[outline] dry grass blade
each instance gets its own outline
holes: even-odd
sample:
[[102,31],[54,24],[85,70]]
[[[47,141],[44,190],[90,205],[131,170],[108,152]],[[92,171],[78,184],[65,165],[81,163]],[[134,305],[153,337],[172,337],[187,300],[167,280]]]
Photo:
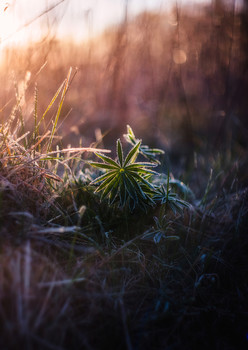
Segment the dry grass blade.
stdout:
[[58,122],[61,112],[64,100],[69,87],[70,80],[72,71],[72,66],[69,70],[67,77],[64,82],[63,85],[63,89],[60,101],[55,118],[53,126],[51,133],[51,136],[49,140],[47,148],[47,152],[49,152],[50,151],[53,140],[53,138],[55,134]]
[[49,152],[45,154],[41,155],[41,157],[48,156],[59,153],[76,153],[89,152],[93,152],[93,153],[97,152],[110,153],[111,151],[107,149],[100,149],[89,147],[80,147],[78,148],[67,148],[63,149]]

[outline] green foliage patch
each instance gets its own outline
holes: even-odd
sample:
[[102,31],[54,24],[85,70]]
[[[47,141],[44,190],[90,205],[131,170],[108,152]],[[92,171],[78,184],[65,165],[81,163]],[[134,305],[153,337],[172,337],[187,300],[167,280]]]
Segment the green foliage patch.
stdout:
[[[97,162],[89,161],[89,164],[95,168],[102,169],[104,173],[92,181],[91,185],[97,186],[95,193],[101,193],[101,201],[108,197],[108,203],[112,205],[117,202],[120,208],[128,207],[132,211],[137,207],[147,211],[148,207],[158,204],[164,205],[171,208],[174,213],[183,211],[183,208],[190,207],[189,203],[179,198],[177,193],[173,193],[170,184],[170,180],[169,171],[166,178],[167,180],[166,188],[162,182],[158,180],[160,174],[151,169],[161,164],[156,157],[165,153],[159,149],[152,149],[145,145],[142,145],[142,140],[137,140],[130,126],[128,124],[127,129],[127,133],[124,137],[133,146],[125,158],[124,156],[122,144],[120,139],[117,140],[116,147],[116,153],[117,155],[116,160],[97,152],[94,154],[104,162]],[[149,159],[149,162],[140,162],[136,161],[139,154],[144,157]],[[181,186],[187,187],[183,183]],[[175,179],[172,183],[175,184]]]

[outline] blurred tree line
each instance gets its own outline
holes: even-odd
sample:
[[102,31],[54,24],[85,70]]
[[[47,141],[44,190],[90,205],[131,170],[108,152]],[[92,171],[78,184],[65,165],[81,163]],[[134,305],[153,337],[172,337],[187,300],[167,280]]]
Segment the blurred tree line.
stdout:
[[13,104],[13,82],[23,81],[27,71],[31,72],[31,78],[27,86],[22,112],[32,125],[33,94],[35,81],[39,85],[38,106],[40,114],[44,111],[60,83],[66,75],[69,66],[77,67],[78,71],[68,94],[64,111],[65,119],[60,129],[66,143],[77,145],[81,136],[85,145],[96,140],[101,141],[101,135],[107,134],[103,140],[106,146],[110,146],[115,138],[125,131],[126,124],[132,125],[137,135],[142,135],[144,139],[152,145],[168,149],[175,153],[180,152],[190,154],[199,149],[206,151],[234,147],[238,153],[246,153],[248,121],[247,114],[248,63],[247,59],[248,47],[248,0],[243,0],[242,7],[237,1],[213,0],[209,3],[192,7],[175,5],[171,12],[143,12],[133,19],[129,18],[127,1],[122,22],[119,26],[109,28],[100,36],[78,44],[72,40],[60,40],[53,36],[46,35],[43,39],[26,47],[8,47],[2,52],[1,71],[1,119],[8,118]]

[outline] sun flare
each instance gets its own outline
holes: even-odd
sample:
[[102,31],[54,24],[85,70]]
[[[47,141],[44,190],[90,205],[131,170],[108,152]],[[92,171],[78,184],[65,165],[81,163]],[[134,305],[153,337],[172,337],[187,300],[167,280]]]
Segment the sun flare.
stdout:
[[8,45],[22,43],[26,40],[27,36],[27,34],[25,30],[20,30],[21,26],[22,28],[22,22],[21,24],[20,18],[17,14],[16,8],[9,3],[0,1],[0,43],[1,47]]
[[2,40],[9,34],[12,29],[13,25],[11,16],[9,13],[8,8],[4,7],[2,3],[0,3],[0,36],[1,40]]

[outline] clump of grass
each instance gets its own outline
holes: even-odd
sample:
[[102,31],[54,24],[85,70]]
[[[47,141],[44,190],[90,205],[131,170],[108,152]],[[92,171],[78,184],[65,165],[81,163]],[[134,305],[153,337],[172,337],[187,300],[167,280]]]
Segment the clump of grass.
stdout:
[[[7,211],[7,207],[12,208],[12,210],[30,210],[34,212],[39,208],[41,208],[45,201],[52,197],[47,181],[49,179],[56,181],[60,181],[59,177],[41,164],[43,156],[39,153],[34,154],[34,149],[41,143],[36,141],[36,144],[26,147],[21,143],[30,133],[28,132],[18,138],[18,128],[16,128],[14,132],[10,131],[11,123],[7,123],[1,126],[1,132],[0,136],[1,148],[0,156],[1,168],[0,172],[1,180],[1,192],[4,205],[1,209]],[[38,141],[42,142],[42,138]]]
[[[54,200],[57,195],[54,191],[57,183],[63,183],[63,179],[58,174],[58,169],[59,165],[66,168],[71,159],[79,159],[83,152],[92,152],[96,151],[92,147],[57,149],[53,151],[52,149],[64,100],[72,78],[72,69],[70,69],[67,77],[57,91],[40,119],[37,113],[37,107],[38,99],[37,88],[35,89],[34,108],[34,125],[33,132],[29,131],[25,131],[25,122],[16,112],[18,108],[13,107],[13,112],[8,121],[0,125],[0,155],[1,205],[2,215],[11,211],[27,211],[33,214],[42,216],[52,208],[56,208]],[[50,130],[45,131],[43,135],[40,135],[40,127],[51,108],[55,103],[58,98],[60,93],[61,94],[53,124]],[[107,152],[107,150],[101,150],[101,152]]]

